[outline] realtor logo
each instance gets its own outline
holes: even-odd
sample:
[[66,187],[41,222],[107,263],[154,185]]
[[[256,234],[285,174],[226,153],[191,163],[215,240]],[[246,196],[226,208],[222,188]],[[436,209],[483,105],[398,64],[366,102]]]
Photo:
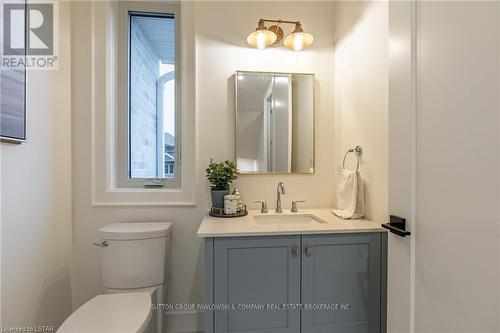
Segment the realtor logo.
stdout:
[[37,2],[29,3],[3,3],[3,22],[2,26],[3,30],[3,50],[1,67],[4,69],[15,69],[21,67],[31,69],[56,69],[57,58],[56,53],[57,49],[56,45],[57,27],[54,23],[57,13],[57,5],[49,0],[46,4]]
[[26,45],[26,55],[53,55],[53,4],[45,4],[31,3],[26,5],[26,10],[24,4],[4,4],[4,55],[17,55],[22,54]]

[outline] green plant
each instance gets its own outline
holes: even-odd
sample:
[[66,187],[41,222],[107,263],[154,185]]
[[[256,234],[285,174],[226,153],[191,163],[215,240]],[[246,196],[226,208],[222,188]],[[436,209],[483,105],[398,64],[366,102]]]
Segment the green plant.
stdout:
[[219,163],[214,162],[212,158],[206,170],[206,177],[211,184],[211,189],[216,190],[229,190],[230,186],[233,180],[237,179],[238,173],[236,162],[227,160]]

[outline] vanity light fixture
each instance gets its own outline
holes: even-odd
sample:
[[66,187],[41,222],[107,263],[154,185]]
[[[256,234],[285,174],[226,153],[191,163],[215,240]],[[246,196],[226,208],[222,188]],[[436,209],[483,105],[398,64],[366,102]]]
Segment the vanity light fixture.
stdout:
[[253,47],[260,49],[262,49],[275,43],[278,37],[276,33],[272,31],[267,29],[264,24],[264,20],[260,19],[257,26],[256,31],[252,32],[247,38],[247,43]]
[[295,51],[300,51],[304,48],[308,47],[312,44],[314,39],[312,35],[308,33],[303,32],[302,26],[300,22],[297,22],[294,31],[290,35],[285,38],[284,42],[284,46]]
[[[263,49],[268,46],[279,44],[282,41],[284,34],[280,24],[295,24],[295,29],[291,34],[284,39],[284,46],[295,51],[300,51],[305,48],[310,46],[313,42],[314,39],[312,35],[303,31],[301,23],[298,21],[274,20],[268,19],[259,19],[257,29],[247,37],[247,43],[251,46],[259,49]],[[266,29],[265,22],[277,23]]]

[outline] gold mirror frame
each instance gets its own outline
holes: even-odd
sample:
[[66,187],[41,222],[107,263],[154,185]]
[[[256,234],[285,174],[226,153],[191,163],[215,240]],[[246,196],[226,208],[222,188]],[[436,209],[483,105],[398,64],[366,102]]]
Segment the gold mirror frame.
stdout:
[[316,89],[315,74],[311,73],[296,72],[292,73],[288,72],[261,71],[236,70],[233,75],[234,81],[234,97],[235,129],[234,133],[235,137],[235,152],[234,159],[237,163],[238,149],[237,139],[238,131],[238,74],[267,74],[290,75],[309,75],[313,77],[313,85],[312,89],[313,99],[313,129],[312,133],[313,137],[313,148],[312,157],[313,163],[312,172],[240,172],[240,175],[314,175],[316,172]]

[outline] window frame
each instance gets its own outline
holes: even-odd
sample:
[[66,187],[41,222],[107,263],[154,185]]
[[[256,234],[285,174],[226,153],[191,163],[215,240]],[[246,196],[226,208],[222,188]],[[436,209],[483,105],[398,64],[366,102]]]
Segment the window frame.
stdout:
[[[90,89],[75,88],[82,94],[82,108],[88,108],[90,125],[89,162],[80,159],[88,156],[81,156],[77,163],[90,163],[90,205],[97,207],[196,207],[198,199],[197,192],[198,184],[196,117],[196,33],[195,25],[196,9],[194,2],[182,1],[156,2],[121,1],[93,1],[79,5],[90,14],[89,20],[78,21],[77,26],[83,47],[82,52],[74,55],[79,59],[75,74],[90,85]],[[122,14],[124,5],[143,10],[145,6],[163,11],[166,4],[178,4],[180,8],[180,30],[181,37],[178,41],[182,59],[180,74],[182,78],[181,85],[181,118],[182,134],[179,138],[182,144],[181,150],[182,158],[181,188],[150,188],[146,187],[130,188],[118,187],[117,181],[118,177],[119,153],[123,151],[118,138],[122,137],[124,112],[119,109],[119,97],[123,92],[119,83],[126,82],[120,69],[124,66],[118,56],[126,41],[123,33],[119,34],[119,27],[126,26],[123,18],[127,16]]]
[[[118,133],[117,142],[118,146],[117,175],[116,183],[118,188],[136,188],[181,189],[182,154],[181,129],[181,56],[180,52],[181,20],[180,4],[165,3],[158,7],[158,2],[153,6],[150,2],[136,3],[119,2],[120,9],[119,13],[123,16],[117,32],[124,35],[119,40],[124,41],[118,47],[119,66],[118,70],[126,80],[119,80],[118,109]],[[175,132],[174,143],[175,147],[174,178],[130,178],[130,169],[131,165],[130,150],[131,117],[130,108],[130,55],[131,19],[132,15],[140,15],[156,17],[167,17],[173,14],[175,22],[175,40],[174,44],[175,52],[175,74],[174,78],[175,92]]]

